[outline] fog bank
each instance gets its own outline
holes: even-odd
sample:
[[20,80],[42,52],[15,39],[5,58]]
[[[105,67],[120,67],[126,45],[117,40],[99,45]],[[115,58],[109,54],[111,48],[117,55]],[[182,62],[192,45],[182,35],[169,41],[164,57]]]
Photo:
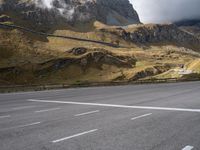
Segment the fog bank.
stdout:
[[143,23],[165,23],[183,20],[184,19],[199,19],[200,17],[200,0],[130,0],[130,2],[131,2],[138,13],[140,18]]

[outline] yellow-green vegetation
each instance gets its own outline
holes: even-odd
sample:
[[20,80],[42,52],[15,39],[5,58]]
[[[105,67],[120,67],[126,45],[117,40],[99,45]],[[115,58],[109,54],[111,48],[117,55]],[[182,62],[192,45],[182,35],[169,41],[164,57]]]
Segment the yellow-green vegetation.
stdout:
[[187,64],[186,66],[188,70],[191,70],[196,73],[200,73],[200,59],[195,59],[197,60],[194,60]]
[[[48,32],[57,35],[66,36],[95,41],[99,41],[102,43],[63,38],[41,35],[23,31],[16,29],[12,29],[0,28],[0,84],[49,84],[57,83],[80,84],[86,82],[99,82],[122,81],[140,80],[150,78],[179,78],[183,77],[179,73],[181,69],[185,67],[189,70],[200,72],[200,54],[191,50],[168,43],[167,44],[147,45],[139,45],[132,42],[121,37],[119,33],[118,27],[109,26],[96,22],[91,30],[82,29],[82,32],[75,30],[70,27],[65,29],[55,29]],[[134,30],[133,25],[130,30]]]
[[[0,16],[0,23],[11,25],[13,24],[12,20],[11,20],[10,16],[3,14],[1,15]],[[0,3],[1,3],[1,2],[0,1]]]

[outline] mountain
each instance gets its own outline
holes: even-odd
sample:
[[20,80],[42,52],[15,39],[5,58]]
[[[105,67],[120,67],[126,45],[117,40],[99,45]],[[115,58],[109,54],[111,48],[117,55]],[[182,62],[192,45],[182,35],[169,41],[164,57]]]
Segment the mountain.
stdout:
[[189,19],[186,20],[182,20],[174,23],[178,26],[196,26],[194,25],[199,26],[200,26],[200,19],[192,19],[188,20]]
[[128,0],[57,0],[53,1],[14,0],[0,0],[1,7],[0,14],[0,85],[27,84],[60,84],[64,83],[71,84],[79,84],[91,82],[107,82],[116,81],[127,82],[140,80],[153,79],[176,78],[180,79],[195,78],[200,78],[200,38],[196,35],[200,32],[191,33],[188,29],[198,25],[191,25],[186,26],[175,24],[141,24],[137,14]]
[[20,17],[22,20],[29,21],[35,25],[43,25],[50,26],[68,24],[75,25],[79,23],[86,23],[95,21],[99,21],[109,25],[122,25],[120,26],[136,23],[140,23],[140,21],[137,12],[133,8],[129,1],[130,0],[50,0],[46,1],[42,0],[1,0],[1,6],[0,13],[6,12],[8,14],[13,15],[13,18]]
[[198,37],[200,38],[200,19],[192,19],[190,20],[183,20],[175,23],[178,27],[179,25],[179,28]]

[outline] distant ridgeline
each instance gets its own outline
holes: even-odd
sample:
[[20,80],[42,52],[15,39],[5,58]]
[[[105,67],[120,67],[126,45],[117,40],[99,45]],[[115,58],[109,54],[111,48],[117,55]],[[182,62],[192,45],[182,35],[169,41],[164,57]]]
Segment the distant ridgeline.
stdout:
[[178,26],[192,26],[196,25],[200,26],[200,19],[192,19],[190,20],[184,20],[176,22],[174,23]]

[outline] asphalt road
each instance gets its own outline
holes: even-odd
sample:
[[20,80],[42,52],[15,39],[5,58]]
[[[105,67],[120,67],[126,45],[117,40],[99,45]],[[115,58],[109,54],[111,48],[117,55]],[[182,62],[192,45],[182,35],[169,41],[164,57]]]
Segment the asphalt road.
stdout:
[[157,84],[104,87],[83,88],[56,90],[36,92],[15,93],[7,94],[0,94],[0,150],[200,150],[200,82],[187,82],[183,83]]

